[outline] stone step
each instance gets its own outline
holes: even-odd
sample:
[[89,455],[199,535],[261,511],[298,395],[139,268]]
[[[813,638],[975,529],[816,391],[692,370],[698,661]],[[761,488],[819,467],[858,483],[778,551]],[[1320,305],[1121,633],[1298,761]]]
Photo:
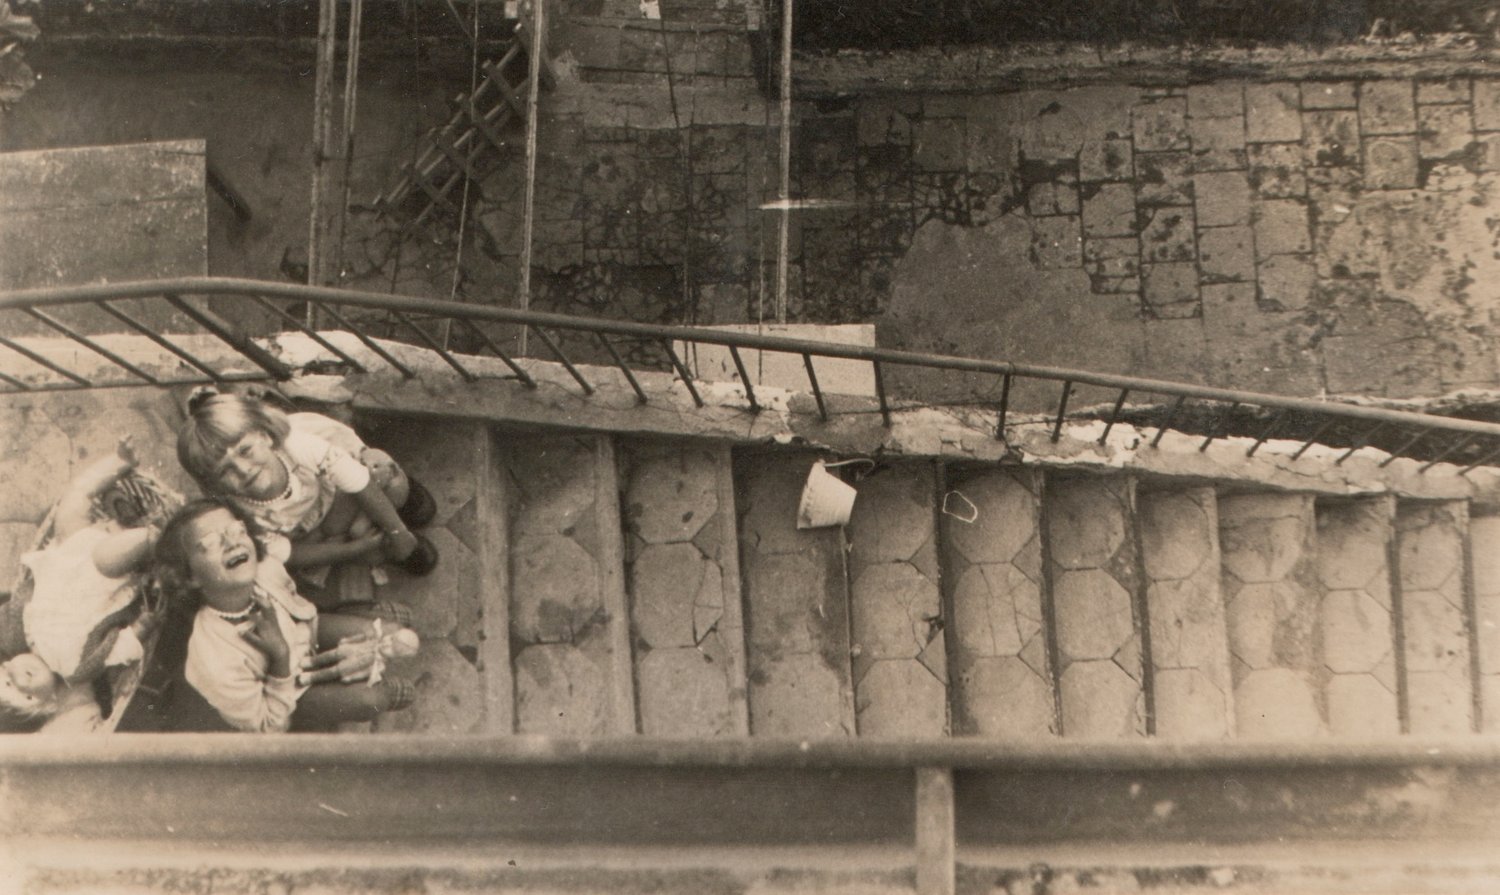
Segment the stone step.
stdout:
[[1368,738],[1400,734],[1400,719],[1390,557],[1394,535],[1395,501],[1384,497],[1348,501],[1318,500],[1316,506],[1320,647],[1324,669],[1323,686],[1329,732],[1335,735]]
[[1470,520],[1469,532],[1474,608],[1477,684],[1479,692],[1480,730],[1487,734],[1500,733],[1500,515],[1475,515]]
[[849,605],[844,530],[838,527],[798,530],[795,526],[799,497],[816,455],[804,452],[743,453],[735,458],[734,471],[744,597],[750,728],[755,735],[815,738],[855,735],[857,727],[850,655]]
[[1468,504],[1461,501],[1424,502],[1402,501],[1397,508],[1395,523],[1400,590],[1399,611],[1406,704],[1406,732],[1419,735],[1467,734],[1475,729],[1475,704],[1471,670],[1470,609],[1466,604],[1467,539],[1469,532]]
[[749,733],[745,669],[745,647],[731,457],[727,448],[663,442],[622,441],[619,452],[622,517],[625,534],[625,567],[641,733],[650,736],[711,737]]
[[1142,577],[1135,508],[1135,481],[1125,476],[1049,477],[1043,509],[1048,594],[1055,631],[1058,702],[1063,736],[1130,739],[1145,737],[1150,731],[1142,656]]
[[948,734],[948,673],[938,569],[936,467],[930,463],[910,463],[880,467],[858,482],[858,494],[847,530],[852,666],[858,734],[863,735],[941,737]]

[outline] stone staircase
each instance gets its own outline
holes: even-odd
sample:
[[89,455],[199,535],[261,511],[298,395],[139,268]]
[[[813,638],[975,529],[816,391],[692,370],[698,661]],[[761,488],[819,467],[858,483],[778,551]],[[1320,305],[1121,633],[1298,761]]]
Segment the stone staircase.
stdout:
[[847,477],[860,492],[848,527],[798,531],[794,524],[798,499],[815,453],[790,447],[731,448],[713,442],[614,435],[515,433],[478,421],[442,420],[440,438],[415,417],[384,416],[365,420],[371,441],[389,448],[432,488],[442,509],[433,534],[445,558],[434,578],[392,581],[389,595],[414,603],[425,640],[418,707],[382,723],[385,730],[592,737],[627,734],[699,738],[748,734],[805,739],[857,736],[1201,740],[1462,735],[1500,729],[1500,559],[1500,517],[1480,515],[1465,501],[1299,492],[1117,472],[902,458]]

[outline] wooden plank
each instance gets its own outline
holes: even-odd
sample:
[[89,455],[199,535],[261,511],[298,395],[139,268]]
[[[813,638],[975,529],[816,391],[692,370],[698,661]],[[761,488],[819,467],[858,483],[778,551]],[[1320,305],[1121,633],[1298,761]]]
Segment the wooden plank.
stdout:
[[476,516],[486,549],[478,551],[483,596],[479,650],[484,708],[483,731],[488,734],[509,734],[515,731],[515,693],[510,651],[509,481],[501,465],[501,455],[495,432],[486,429],[480,447],[479,468],[476,473]]
[[953,770],[945,767],[920,767],[915,769],[915,830],[917,895],[954,895],[956,888],[955,861],[956,857],[955,808]]
[[610,647],[610,666],[608,670],[610,693],[610,731],[619,735],[631,735],[637,732],[629,611],[624,582],[623,537],[619,505],[619,487],[614,438],[605,436],[593,439],[595,468],[594,480],[595,496],[594,506],[597,536],[595,557],[601,599],[607,618],[607,637]]

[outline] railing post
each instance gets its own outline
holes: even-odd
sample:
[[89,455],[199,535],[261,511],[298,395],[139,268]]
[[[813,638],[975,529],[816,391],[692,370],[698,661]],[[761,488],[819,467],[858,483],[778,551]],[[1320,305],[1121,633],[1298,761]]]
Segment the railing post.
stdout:
[[956,844],[953,770],[948,767],[917,767],[915,773],[915,809],[916,887],[917,895],[954,895],[956,887]]

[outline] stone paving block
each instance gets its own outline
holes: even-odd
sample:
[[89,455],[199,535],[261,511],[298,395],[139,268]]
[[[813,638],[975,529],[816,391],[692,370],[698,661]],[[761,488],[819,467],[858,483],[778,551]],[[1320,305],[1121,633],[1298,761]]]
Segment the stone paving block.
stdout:
[[633,467],[628,478],[622,512],[627,528],[649,543],[666,543],[692,540],[718,511],[713,454],[702,450],[679,449],[646,453]]
[[[1500,516],[1485,515],[1471,518],[1469,531],[1472,572],[1471,582],[1475,611],[1474,623],[1478,681],[1482,699],[1482,732],[1489,733],[1500,731]],[[1476,99],[1481,85],[1493,82],[1475,81]]]
[[1394,534],[1392,502],[1384,499],[1369,499],[1353,502],[1322,501],[1317,504],[1318,569],[1321,598],[1319,624],[1323,662],[1329,675],[1325,686],[1330,732],[1336,735],[1398,734],[1400,725],[1396,702],[1395,644],[1388,556]]
[[388,673],[409,680],[416,687],[416,699],[407,710],[382,714],[372,723],[372,730],[381,733],[417,733],[446,736],[480,733],[485,713],[479,675],[474,666],[451,644],[442,640],[424,641],[418,656],[390,664]]
[[1136,104],[1132,109],[1132,124],[1135,148],[1139,151],[1183,150],[1190,147],[1186,126],[1187,101],[1185,97],[1162,97]]
[[1276,255],[1257,266],[1258,288],[1257,300],[1261,307],[1272,310],[1294,310],[1306,307],[1312,302],[1316,288],[1316,270],[1310,257],[1303,255]]
[[1280,82],[1267,84],[1246,84],[1245,92],[1247,141],[1252,142],[1294,142],[1300,140],[1303,134],[1300,113],[1300,95],[1298,87],[1295,83]]
[[630,564],[628,578],[633,629],[637,638],[652,649],[696,646],[703,631],[694,621],[698,609],[721,609],[724,601],[720,567],[705,557],[692,543],[648,544]]
[[724,669],[702,650],[695,646],[647,650],[637,659],[636,668],[642,732],[646,736],[705,737],[733,735],[736,731],[731,718],[730,685]]
[[1294,143],[1267,143],[1251,145],[1248,149],[1249,182],[1256,195],[1266,198],[1295,198],[1305,195],[1307,188],[1302,147]]
[[1082,265],[1082,240],[1079,229],[1079,217],[1071,215],[1033,218],[1029,220],[1031,231],[1030,256],[1037,269],[1052,270],[1076,268]]
[[1059,694],[1065,736],[1145,736],[1146,732],[1135,598],[1141,583],[1134,531],[1133,481],[1115,477],[1061,478],[1050,479],[1047,486],[1046,535],[1052,566],[1050,574],[1052,604],[1058,650]]
[[1303,143],[1304,164],[1310,167],[1335,167],[1358,165],[1360,158],[1360,142],[1357,113],[1352,110],[1316,110],[1303,113],[1304,136]]
[[1193,210],[1189,208],[1166,207],[1150,210],[1140,236],[1143,263],[1162,262],[1191,262],[1196,256],[1193,231],[1195,223]]
[[601,667],[579,647],[568,643],[527,645],[513,659],[515,670],[517,733],[575,737],[597,737],[609,733],[609,715],[607,670]]
[[1108,181],[1123,181],[1131,178],[1133,171],[1133,147],[1128,139],[1089,139],[1082,143],[1078,158],[1079,180],[1083,182]]
[[1474,139],[1472,113],[1467,105],[1418,106],[1418,146],[1422,159],[1450,158],[1462,154]]
[[1250,216],[1250,183],[1245,173],[1236,171],[1200,173],[1193,176],[1194,194],[1197,198],[1195,206],[1198,225],[1202,227],[1248,224]]
[[1448,79],[1434,80],[1416,80],[1416,100],[1418,104],[1450,104],[1469,103],[1471,96],[1471,83],[1468,78],[1457,77]]
[[964,164],[965,138],[965,121],[960,118],[925,118],[916,126],[913,144],[912,158],[919,168],[932,171],[948,171],[961,170]]
[[597,584],[597,571],[593,556],[578,542],[562,534],[521,536],[512,540],[511,624],[513,636],[525,642],[542,643],[568,642],[594,622],[603,608]]
[[1190,206],[1194,199],[1193,176],[1193,156],[1187,152],[1146,152],[1138,151],[1135,157],[1135,181],[1137,193],[1137,204],[1143,206]]
[[1245,111],[1244,84],[1232,81],[1216,81],[1206,84],[1197,84],[1189,86],[1186,92],[1188,112],[1189,117],[1194,119],[1243,117]]
[[1418,186],[1420,162],[1416,137],[1388,137],[1366,140],[1364,146],[1365,155],[1363,169],[1365,185],[1370,189],[1411,189]]
[[1469,621],[1464,608],[1464,541],[1468,530],[1467,505],[1462,502],[1425,502],[1403,501],[1397,507],[1396,530],[1408,711],[1407,731],[1417,735],[1462,733],[1472,731],[1473,683],[1470,677]]
[[592,455],[587,445],[580,440],[557,439],[519,447],[524,454],[518,454],[511,459],[512,474],[520,494],[519,510],[516,514],[514,533],[519,534],[560,532],[587,524],[587,516],[594,503],[593,477],[587,472],[592,468]]
[[1475,129],[1479,131],[1500,131],[1500,79],[1486,78],[1476,78],[1473,82],[1473,95],[1472,102]]
[[1152,319],[1185,319],[1201,316],[1201,301],[1198,288],[1199,273],[1196,265],[1189,263],[1152,263],[1142,265],[1141,271],[1142,293],[1142,311]]
[[1178,739],[1215,739],[1233,735],[1234,721],[1226,621],[1220,587],[1217,498],[1213,488],[1192,488],[1170,491],[1146,491],[1139,496],[1139,523],[1151,645],[1157,736]]
[[1366,134],[1413,134],[1416,129],[1415,106],[1413,84],[1409,79],[1365,81],[1359,87],[1359,112],[1361,131]]
[[1255,274],[1253,232],[1249,226],[1229,226],[1225,227],[1200,227],[1197,234],[1198,264],[1201,282],[1253,281]]
[[1226,615],[1233,676],[1237,734],[1244,737],[1310,735],[1324,730],[1322,695],[1324,674],[1316,636],[1319,606],[1315,545],[1316,534],[1313,503],[1307,495],[1281,493],[1222,495],[1219,500],[1219,528],[1222,568],[1221,586],[1226,602]]
[[1127,183],[1105,183],[1099,185],[1095,191],[1082,191],[1082,212],[1081,219],[1082,233],[1085,238],[1134,236],[1138,233],[1134,186]]
[[1356,83],[1350,82],[1305,81],[1300,84],[1301,107],[1305,110],[1314,109],[1351,109],[1356,107]]
[[1307,205],[1303,202],[1289,199],[1268,199],[1257,202],[1253,208],[1252,223],[1255,231],[1256,257],[1259,262],[1276,255],[1302,253],[1312,251]]
[[1475,167],[1478,172],[1491,172],[1500,171],[1500,133],[1478,133],[1475,140],[1476,152]]
[[807,736],[853,735],[855,731],[848,590],[843,531],[837,528],[796,530],[795,523],[797,503],[814,456],[806,453],[775,452],[737,456],[735,466],[745,613],[746,654],[751,732],[760,735]]
[[1243,170],[1246,166],[1246,143],[1245,126],[1243,117],[1227,118],[1198,118],[1189,120],[1189,130],[1192,146],[1193,170],[1198,171]]
[[952,639],[953,733],[961,735],[1045,736],[1056,733],[1055,706],[1042,614],[1038,483],[1033,472],[992,470],[965,475],[954,472],[948,486],[973,504],[977,512],[973,523],[945,514],[941,518],[942,545],[945,552],[945,584],[955,614],[947,630]]
[[856,691],[856,706],[859,735],[866,736],[941,737],[947,735],[947,687],[930,670],[917,660],[882,659],[875,661],[861,679]]
[[1337,736],[1364,739],[1398,736],[1400,729],[1397,696],[1390,688],[1372,674],[1341,674],[1333,677],[1328,683],[1327,692],[1330,731]]
[[1071,182],[1047,181],[1033,184],[1027,192],[1027,210],[1032,216],[1077,215],[1080,209],[1077,184]]

